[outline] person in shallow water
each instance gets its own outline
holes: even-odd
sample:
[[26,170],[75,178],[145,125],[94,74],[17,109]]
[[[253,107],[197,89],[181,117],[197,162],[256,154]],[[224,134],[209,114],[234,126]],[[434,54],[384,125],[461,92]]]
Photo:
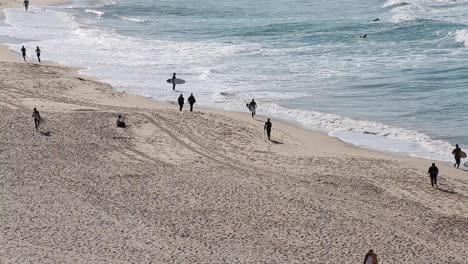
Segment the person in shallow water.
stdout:
[[268,139],[271,140],[270,137],[271,133],[272,123],[271,124],[270,119],[267,119],[267,122],[265,122],[264,129],[266,131]]
[[428,170],[428,174],[430,175],[431,183],[432,187],[434,187],[434,184],[437,188],[437,178],[439,171],[435,164],[436,163],[432,163],[432,165]]
[[460,149],[458,144],[456,144],[456,148],[452,151],[452,153],[454,156],[456,163],[455,161],[454,167],[460,168],[459,167],[461,160],[461,149]]
[[190,106],[190,112],[194,111],[193,110],[193,106],[196,101],[194,96],[193,95],[192,93],[189,98],[187,100]]
[[29,0],[24,0],[23,4],[25,8],[25,11],[28,11],[29,4]]
[[377,255],[372,251],[374,250],[369,250],[369,252],[365,255],[364,264],[378,264]]
[[176,73],[173,73],[172,82],[173,86],[173,90],[175,90],[176,82],[175,84],[176,77]]
[[178,99],[178,103],[180,107],[180,111],[182,111],[184,103],[184,98],[182,94],[181,93]]

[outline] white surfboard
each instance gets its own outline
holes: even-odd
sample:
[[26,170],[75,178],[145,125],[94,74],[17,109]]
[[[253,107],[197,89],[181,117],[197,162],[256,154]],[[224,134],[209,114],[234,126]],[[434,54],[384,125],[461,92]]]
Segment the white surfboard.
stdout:
[[[185,83],[185,80],[176,78],[175,80],[175,84],[181,84]],[[172,84],[172,79],[167,79],[167,82]]]

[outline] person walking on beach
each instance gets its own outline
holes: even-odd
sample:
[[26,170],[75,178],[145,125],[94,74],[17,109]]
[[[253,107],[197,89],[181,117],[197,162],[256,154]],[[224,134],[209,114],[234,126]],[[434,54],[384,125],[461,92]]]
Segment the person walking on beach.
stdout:
[[190,106],[190,112],[194,111],[193,110],[193,106],[196,101],[194,96],[193,95],[192,93],[189,98],[187,100]]
[[25,8],[25,11],[28,11],[29,4],[29,0],[24,0],[23,4]]
[[454,156],[456,163],[455,162],[454,167],[460,168],[459,167],[461,160],[461,149],[460,149],[458,144],[456,144],[456,148],[452,151],[452,153]]
[[429,167],[428,172],[430,176],[431,182],[432,187],[434,187],[434,184],[437,188],[437,178],[439,171],[435,164],[436,163],[432,163],[432,165],[433,166]]
[[378,264],[377,255],[372,251],[374,250],[369,250],[369,252],[365,255],[364,264]]
[[37,132],[41,121],[41,117],[39,113],[35,107],[33,110],[32,118],[33,117],[34,119],[35,129]]
[[271,140],[270,137],[271,133],[272,123],[271,123],[269,118],[268,118],[266,123],[265,121],[264,129],[266,132],[269,140]]
[[40,56],[41,54],[41,50],[38,45],[35,51],[39,62],[40,64],[41,62]]
[[176,82],[176,73],[173,73],[172,79],[171,80],[173,81],[171,81],[173,85],[173,90],[175,90]]
[[251,112],[252,117],[253,119],[256,113],[257,104],[256,103],[253,98],[252,100],[249,104],[248,107]]
[[22,55],[25,62],[26,62],[26,47],[25,49],[24,44],[21,49]]
[[178,103],[180,107],[180,111],[182,111],[184,103],[184,98],[182,94],[181,93],[178,99]]

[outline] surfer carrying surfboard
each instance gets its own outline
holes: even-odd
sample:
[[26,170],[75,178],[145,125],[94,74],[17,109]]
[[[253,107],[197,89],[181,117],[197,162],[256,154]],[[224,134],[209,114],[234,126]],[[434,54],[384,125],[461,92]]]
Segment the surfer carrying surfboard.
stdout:
[[466,158],[466,154],[463,152],[462,151],[458,144],[456,144],[456,148],[452,151],[452,153],[454,156],[456,163],[455,162],[454,167],[460,168],[459,167],[461,160],[462,155],[464,154]]
[[173,73],[172,82],[173,86],[173,90],[175,90],[176,83],[175,79],[176,81],[176,73]]
[[253,98],[252,101],[248,104],[247,105],[247,106],[249,109],[252,115],[252,117],[253,119],[256,113],[257,104],[256,103]]

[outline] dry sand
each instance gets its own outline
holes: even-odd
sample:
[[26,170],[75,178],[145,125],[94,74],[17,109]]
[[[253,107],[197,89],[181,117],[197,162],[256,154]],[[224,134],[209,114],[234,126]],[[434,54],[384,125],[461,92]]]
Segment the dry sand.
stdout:
[[[441,171],[439,189],[431,188],[426,171],[431,161],[363,150],[322,134],[308,131],[273,120],[272,143],[264,138],[262,120],[252,120],[248,114],[218,112],[206,109],[179,112],[175,105],[163,105],[141,97],[114,92],[108,85],[77,75],[76,70],[59,66],[0,61],[0,141],[0,263],[352,263],[362,263],[365,253],[371,248],[379,255],[380,263],[439,263],[468,264],[468,172],[452,169],[450,164],[438,164]],[[31,116],[33,107],[37,107],[46,121],[36,133]],[[129,126],[126,130],[115,128],[117,114],[123,114]]]

